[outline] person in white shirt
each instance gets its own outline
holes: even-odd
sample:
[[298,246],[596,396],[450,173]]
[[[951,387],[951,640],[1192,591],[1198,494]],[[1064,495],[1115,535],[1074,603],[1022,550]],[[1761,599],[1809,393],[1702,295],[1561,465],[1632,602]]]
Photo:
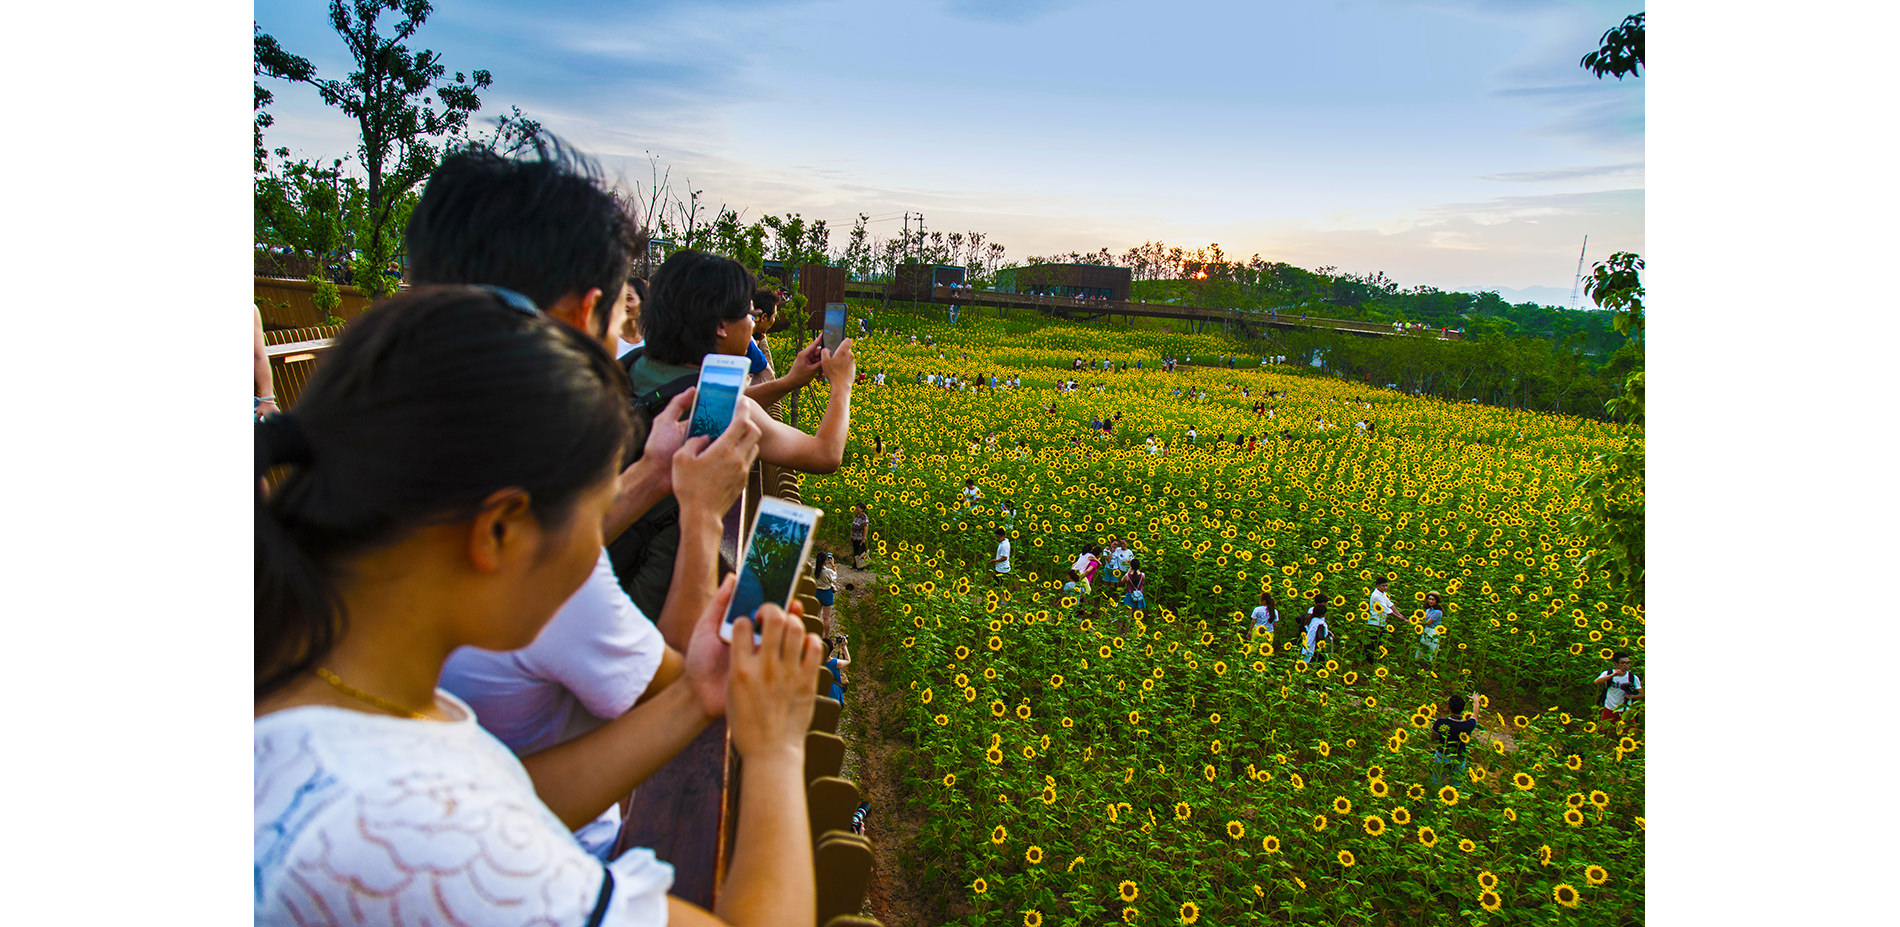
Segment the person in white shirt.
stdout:
[[[399,925],[453,923],[812,925],[815,901],[802,754],[822,645],[791,616],[771,607],[741,626],[729,650],[716,633],[733,587],[724,583],[693,621],[688,679],[619,719],[664,738],[672,727],[701,727],[710,692],[746,765],[731,872],[714,915],[667,896],[673,869],[640,849],[605,864],[584,850],[511,752],[480,727],[471,708],[435,686],[444,658],[460,645],[507,652],[527,647],[598,563],[603,527],[618,493],[617,465],[631,433],[622,376],[596,343],[508,291],[465,286],[405,290],[349,326],[288,416],[274,416],[256,428],[254,730],[254,923],[278,925],[337,920]],[[276,466],[288,473],[266,498],[260,476]]]
[[1383,639],[1388,627],[1388,620],[1398,616],[1397,608],[1388,594],[1389,578],[1382,576],[1376,579],[1374,588],[1369,597],[1367,623],[1368,633],[1364,649],[1364,661],[1373,662],[1382,655]]
[[989,562],[996,580],[1000,582],[1009,578],[1012,572],[1011,563],[1011,547],[1007,529],[998,527],[995,531],[997,545],[994,556]]
[[[973,478],[966,478],[965,486],[961,492],[966,508],[975,509],[982,495]],[[971,454],[979,453],[980,449],[976,443],[972,441]]]
[[1599,727],[1607,731],[1621,732],[1623,714],[1633,702],[1644,697],[1641,678],[1633,673],[1630,654],[1626,651],[1616,651],[1613,655],[1613,668],[1605,670],[1596,677],[1594,684],[1598,691],[1598,703],[1601,709],[1598,721]]
[[1276,601],[1270,592],[1263,592],[1259,597],[1258,606],[1251,612],[1251,623],[1254,628],[1265,628],[1270,640],[1279,619]]

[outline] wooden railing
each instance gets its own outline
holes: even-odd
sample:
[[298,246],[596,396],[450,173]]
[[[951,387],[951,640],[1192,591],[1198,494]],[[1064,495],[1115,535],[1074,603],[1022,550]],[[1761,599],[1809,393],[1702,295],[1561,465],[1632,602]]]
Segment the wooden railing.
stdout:
[[[715,722],[678,756],[636,789],[615,852],[644,846],[675,867],[674,894],[709,909],[715,904],[736,832],[742,762],[729,745],[724,720]],[[872,868],[870,841],[850,829],[862,794],[856,784],[839,776],[846,742],[837,734],[842,705],[829,696],[833,678],[823,667],[816,682],[818,696],[806,744],[805,776],[817,891],[817,923],[825,927],[883,927],[878,921],[860,915]],[[752,475],[747,499],[754,508],[761,493],[799,502],[798,473],[760,461]],[[808,573],[801,576],[795,593],[808,632],[822,633],[814,580]],[[781,421],[782,409],[776,404],[767,411]]]

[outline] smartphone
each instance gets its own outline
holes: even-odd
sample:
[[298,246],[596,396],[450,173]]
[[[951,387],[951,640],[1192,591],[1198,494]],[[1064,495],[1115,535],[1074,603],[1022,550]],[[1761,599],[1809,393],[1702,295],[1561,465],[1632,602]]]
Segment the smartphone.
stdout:
[[717,439],[729,425],[733,417],[750,368],[748,357],[713,353],[702,358],[696,396],[690,422],[688,437],[705,435]]
[[771,602],[788,609],[794,597],[798,578],[805,569],[821,510],[765,495],[760,499],[736,588],[720,630],[720,638],[730,644],[734,620],[742,615],[754,619],[762,603]]
[[826,351],[836,351],[843,338],[847,312],[847,304],[840,302],[826,303],[823,331],[823,346]]

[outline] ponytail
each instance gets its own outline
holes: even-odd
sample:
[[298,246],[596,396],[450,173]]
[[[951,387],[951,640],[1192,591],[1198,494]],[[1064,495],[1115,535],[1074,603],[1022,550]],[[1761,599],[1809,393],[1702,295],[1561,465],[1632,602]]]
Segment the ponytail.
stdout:
[[[534,310],[531,304],[478,287],[417,287],[391,298],[351,324],[327,355],[291,413],[271,417],[255,426],[255,698],[263,698],[316,667],[345,635],[348,617],[338,581],[349,561],[427,524],[455,523],[473,516],[496,490],[524,489],[535,519],[552,528],[569,516],[578,497],[618,470],[630,432],[625,375],[598,343]],[[279,465],[288,470],[267,497],[262,490],[263,474]]]

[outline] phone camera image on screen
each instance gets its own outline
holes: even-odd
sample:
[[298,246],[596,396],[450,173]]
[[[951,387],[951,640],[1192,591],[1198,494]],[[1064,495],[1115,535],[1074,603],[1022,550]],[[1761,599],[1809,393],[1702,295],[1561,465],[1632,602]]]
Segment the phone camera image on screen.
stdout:
[[722,434],[733,418],[745,377],[745,368],[707,364],[702,369],[690,427],[689,436],[710,436],[716,439]]
[[841,343],[846,319],[847,305],[842,303],[828,303],[825,310],[823,347],[829,351],[835,351]]
[[784,607],[791,600],[814,526],[809,516],[798,511],[786,512],[769,511],[762,501],[743,565],[726,617],[722,636],[730,640],[730,626],[738,616],[754,617],[763,603],[770,602]]

